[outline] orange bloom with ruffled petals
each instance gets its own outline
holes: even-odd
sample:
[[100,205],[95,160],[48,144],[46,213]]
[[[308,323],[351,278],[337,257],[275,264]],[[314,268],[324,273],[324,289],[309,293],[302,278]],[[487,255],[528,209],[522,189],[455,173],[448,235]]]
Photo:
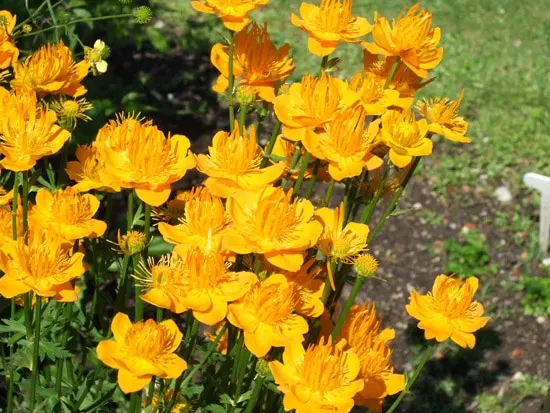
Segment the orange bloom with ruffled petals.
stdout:
[[392,163],[399,168],[403,168],[409,165],[414,157],[421,156],[426,156],[432,153],[433,144],[431,140],[426,137],[428,130],[428,125],[425,119],[417,121],[413,112],[409,111],[402,111],[388,110],[381,116],[382,126],[380,133],[381,141],[390,148],[389,153],[389,157]]
[[51,230],[55,232],[65,239],[71,241],[83,238],[94,238],[103,235],[107,227],[104,221],[93,219],[93,217],[99,208],[99,201],[94,195],[88,194],[82,195],[72,188],[69,187],[65,189],[60,189],[52,194],[46,189],[42,188],[38,190],[36,197],[36,204],[31,211],[29,218],[31,224],[41,228]]
[[463,89],[459,98],[453,101],[447,98],[435,99],[426,99],[417,103],[416,109],[419,114],[429,122],[428,127],[429,132],[440,135],[449,140],[462,143],[468,143],[472,140],[465,136],[468,128],[468,124],[463,117],[456,115],[464,94]]
[[87,76],[90,67],[89,63],[84,60],[78,63],[74,62],[71,50],[61,41],[57,44],[46,44],[26,58],[24,63],[15,62],[13,66],[15,77],[11,84],[12,88],[17,89],[29,89],[35,92],[41,97],[48,95],[53,95],[62,94],[77,97],[84,95],[87,90],[81,83],[83,79]]
[[474,333],[486,325],[491,317],[483,317],[484,309],[482,304],[472,299],[478,288],[479,280],[475,277],[470,277],[463,283],[461,279],[450,277],[442,273],[435,278],[432,292],[422,295],[413,290],[409,298],[410,302],[406,307],[407,312],[413,317],[419,320],[418,327],[424,330],[426,339],[434,338],[440,342],[450,339],[462,347],[474,348],[476,341]]
[[295,409],[296,413],[324,412],[349,413],[354,405],[354,396],[363,389],[363,380],[358,378],[360,368],[359,359],[351,350],[345,348],[345,340],[333,344],[330,338],[326,341],[322,338],[318,345],[310,345],[306,350],[301,343],[292,343],[285,347],[282,363],[278,361],[273,361],[268,364],[279,390],[284,394],[283,403],[286,412]]
[[267,4],[269,0],[203,0],[201,1],[192,1],[191,4],[194,9],[200,12],[211,14],[217,14],[228,29],[236,32],[240,31],[245,27],[249,20],[248,13]]
[[293,141],[303,141],[307,130],[315,131],[330,121],[339,111],[359,103],[359,96],[351,90],[346,82],[323,72],[318,79],[309,74],[302,78],[301,82],[292,84],[284,94],[278,95],[274,102],[274,110],[277,117],[283,124],[282,135],[286,138]]
[[174,354],[181,342],[183,335],[173,320],[166,320],[158,323],[151,319],[132,324],[128,316],[122,313],[117,313],[114,317],[111,324],[111,330],[115,340],[103,340],[98,344],[97,353],[99,360],[108,366],[118,370],[118,383],[123,393],[130,393],[139,391],[149,384],[154,376],[164,379],[174,379],[179,377],[187,367],[185,360]]
[[[276,96],[275,89],[279,81],[288,77],[295,69],[293,59],[289,57],[289,47],[287,43],[278,50],[271,40],[266,26],[260,27],[255,23],[251,23],[236,35],[234,41],[234,56],[233,73],[235,77],[236,85],[246,85],[252,88],[260,98],[268,102],[273,102]],[[211,53],[211,62],[221,73],[213,87],[214,92],[224,93],[229,85],[229,47],[219,43],[213,46]]]
[[245,346],[257,357],[264,357],[272,347],[283,347],[293,343],[301,343],[304,339],[304,335],[309,329],[307,322],[304,318],[295,313],[300,298],[295,288],[289,284],[285,276],[281,274],[273,274],[261,283],[257,282],[243,298],[229,305],[228,321],[237,327],[243,329]]
[[233,225],[223,239],[223,247],[239,254],[262,253],[269,263],[287,271],[298,271],[303,264],[305,251],[315,245],[322,231],[322,225],[314,219],[314,208],[310,200],[300,199],[292,200],[292,190],[287,193],[280,187],[268,187],[263,190],[254,192],[238,192],[233,197],[228,199],[226,208],[233,221]]
[[15,45],[12,36],[16,23],[16,16],[11,14],[8,10],[0,10],[0,69],[5,69],[17,61],[19,54],[19,50]]
[[302,3],[300,7],[300,18],[292,13],[292,24],[307,32],[309,36],[308,47],[310,52],[319,56],[327,56],[334,51],[339,43],[359,43],[358,38],[363,37],[371,31],[372,27],[366,18],[352,16],[353,0],[321,0],[320,6],[316,6],[308,3]]
[[196,156],[197,169],[209,177],[203,182],[215,196],[226,198],[240,190],[256,190],[261,189],[277,181],[285,171],[285,164],[279,163],[261,169],[261,164],[263,159],[262,148],[257,144],[255,127],[253,125],[248,133],[244,128],[243,133],[239,133],[238,125],[235,121],[235,127],[231,133],[220,131],[213,138],[208,155],[201,154]]
[[167,136],[149,121],[142,121],[132,116],[120,116],[100,129],[94,143],[105,163],[105,171],[123,188],[134,188],[138,197],[144,202],[152,206],[159,206],[167,201],[171,192],[171,184],[178,181],[185,175],[187,171],[195,166],[194,158],[189,153],[190,143],[189,139],[182,135]]
[[5,274],[0,280],[0,294],[7,298],[11,298],[30,291],[41,297],[49,297],[61,302],[73,302],[77,300],[77,290],[70,281],[81,276],[85,271],[83,263],[84,254],[80,252],[72,253],[72,243],[68,243],[52,231],[34,230],[28,234],[28,243],[25,242],[25,236],[6,243],[0,252],[0,268]]
[[378,142],[376,140],[378,134],[380,121],[376,120],[365,124],[367,114],[362,106],[355,106],[339,112],[330,122],[326,124],[320,132],[307,131],[303,143],[307,150],[317,158],[328,162],[328,172],[332,178],[338,181],[360,175],[364,168],[371,170],[379,168],[383,163],[382,159],[372,153],[372,151]]
[[374,42],[370,43],[364,43],[364,47],[372,54],[377,54],[400,57],[403,63],[421,78],[426,78],[429,70],[437,66],[441,61],[443,54],[443,48],[437,48],[441,35],[440,28],[432,28],[432,13],[420,8],[419,4],[415,4],[405,13],[401,13],[391,26],[387,19],[375,13],[375,24],[372,31]]
[[101,157],[96,146],[90,145],[78,145],[75,155],[78,160],[67,162],[66,171],[69,178],[77,182],[73,188],[80,192],[87,192],[94,189],[103,190],[111,192],[118,192],[121,190],[119,182],[105,171],[105,161]]

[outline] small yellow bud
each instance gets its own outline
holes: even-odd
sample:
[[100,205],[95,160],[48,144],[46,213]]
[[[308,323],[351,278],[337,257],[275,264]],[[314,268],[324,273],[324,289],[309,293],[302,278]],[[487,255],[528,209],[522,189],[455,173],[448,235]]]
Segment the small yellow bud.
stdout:
[[255,369],[257,374],[262,378],[266,378],[270,377],[272,373],[271,372],[268,365],[268,361],[262,358],[261,358],[257,360],[256,367]]
[[364,253],[355,258],[354,263],[354,268],[359,277],[368,278],[373,277],[376,273],[379,263],[372,255],[368,253]]
[[147,240],[145,234],[141,232],[137,231],[130,231],[125,235],[121,236],[119,232],[117,236],[118,240],[118,245],[120,248],[120,252],[126,255],[132,255],[137,254],[144,250],[147,245]]
[[236,99],[239,104],[243,106],[248,106],[252,104],[256,99],[256,94],[255,90],[251,87],[246,85],[240,85],[236,90]]
[[24,24],[22,28],[22,31],[27,34],[32,32],[33,29],[31,25],[29,24]]

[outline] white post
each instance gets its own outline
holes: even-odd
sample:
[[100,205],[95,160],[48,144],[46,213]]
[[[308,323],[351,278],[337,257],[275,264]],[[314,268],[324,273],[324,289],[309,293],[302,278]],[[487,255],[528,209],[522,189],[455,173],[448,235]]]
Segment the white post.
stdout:
[[550,235],[550,177],[548,177],[534,173],[528,173],[524,175],[523,180],[526,185],[539,191],[541,195],[540,216],[540,230],[539,235],[540,251],[544,254],[548,251]]

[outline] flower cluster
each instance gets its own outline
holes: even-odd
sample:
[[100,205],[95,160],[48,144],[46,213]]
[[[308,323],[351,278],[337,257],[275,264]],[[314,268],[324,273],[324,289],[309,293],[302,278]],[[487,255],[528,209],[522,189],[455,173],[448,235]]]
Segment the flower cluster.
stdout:
[[[375,13],[373,22],[352,13],[353,0],[321,0],[319,5],[304,3],[289,21],[308,35],[308,51],[321,58],[320,73],[305,73],[294,82],[288,80],[296,69],[288,44],[276,47],[266,26],[250,21],[250,12],[267,4],[268,0],[192,0],[194,10],[218,16],[229,31],[227,42],[213,45],[210,60],[220,74],[212,87],[229,104],[229,128],[215,132],[206,153],[191,153],[191,142],[185,135],[162,132],[152,121],[136,113],[120,113],[100,128],[91,143],[77,146],[73,157],[69,146],[80,121],[88,121],[91,104],[85,100],[87,75],[107,72],[109,48],[100,40],[84,48],[82,61],[62,40],[45,44],[20,61],[14,15],[0,10],[0,69],[11,68],[9,86],[0,88],[0,165],[14,177],[11,191],[0,189],[0,295],[13,300],[23,298],[28,332],[34,328],[39,341],[42,298],[64,303],[81,300],[81,287],[94,289],[91,315],[84,304],[80,310],[90,319],[83,336],[93,334],[100,363],[118,371],[117,381],[123,394],[132,393],[130,412],[138,411],[142,402],[138,392],[148,386],[144,399],[147,408],[204,409],[200,404],[211,397],[206,389],[197,401],[182,389],[206,363],[216,391],[225,386],[227,410],[260,411],[259,397],[278,387],[284,411],[349,413],[356,404],[381,413],[386,398],[409,389],[404,375],[396,371],[391,359],[395,329],[384,328],[373,302],[354,303],[364,282],[376,281],[379,264],[368,248],[392,213],[421,158],[432,154],[434,134],[465,144],[468,124],[458,113],[463,93],[456,99],[426,99],[415,102],[416,92],[430,83],[429,74],[442,60],[441,31],[432,25],[432,14],[415,4],[391,22]],[[489,322],[482,305],[473,299],[479,281],[473,276],[464,281],[440,274],[428,296],[412,291],[406,311],[419,322],[427,340],[451,340],[463,347],[475,347],[475,332]],[[363,69],[348,78],[337,77],[335,69],[340,60],[333,55],[341,43],[350,43],[364,52]],[[34,404],[40,361],[38,343],[32,365],[31,399]],[[94,325],[97,301],[106,295],[104,313],[115,314]],[[201,183],[178,192],[190,170],[203,178]],[[151,18],[151,10],[139,8],[134,13],[143,24]],[[61,401],[63,362],[56,366],[58,396]],[[374,210],[383,205],[385,194],[392,198],[373,226]],[[207,348],[197,356],[198,336],[208,337]],[[349,279],[354,283],[348,298],[342,293]],[[164,254],[153,253],[153,244],[165,246]],[[46,165],[47,181],[38,165],[42,159]],[[36,318],[33,323],[30,306],[34,298]],[[247,385],[252,388],[250,397],[242,397]],[[146,318],[154,308],[157,320]],[[134,323],[128,315],[131,306],[134,310]],[[108,278],[108,289],[98,285]]]

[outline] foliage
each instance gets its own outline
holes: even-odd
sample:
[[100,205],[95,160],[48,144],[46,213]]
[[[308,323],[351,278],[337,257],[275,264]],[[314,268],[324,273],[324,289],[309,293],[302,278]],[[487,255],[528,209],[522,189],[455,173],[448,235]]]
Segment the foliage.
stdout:
[[447,263],[444,270],[449,273],[454,273],[462,277],[468,277],[474,274],[480,276],[496,273],[497,269],[496,264],[492,263],[487,244],[483,236],[473,229],[466,232],[462,232],[458,240],[449,240],[444,243],[444,249],[447,254]]
[[523,310],[526,315],[549,317],[550,315],[550,279],[548,276],[538,277],[523,275],[521,282],[523,291],[525,295],[522,299]]

